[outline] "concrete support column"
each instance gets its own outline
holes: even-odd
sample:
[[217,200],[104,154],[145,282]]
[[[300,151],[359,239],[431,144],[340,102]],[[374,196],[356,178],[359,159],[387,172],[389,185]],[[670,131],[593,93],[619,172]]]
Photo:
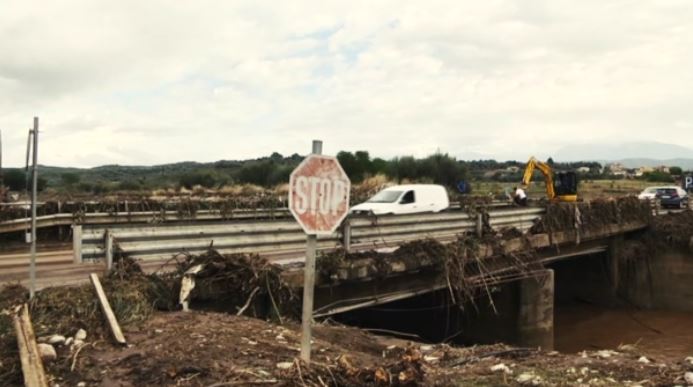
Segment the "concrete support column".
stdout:
[[545,350],[553,350],[554,346],[554,270],[548,269],[531,278],[521,280],[519,286],[519,292],[518,333],[518,345],[526,347],[540,347]]
[[619,264],[621,252],[622,252],[623,238],[622,236],[615,236],[610,239],[609,243],[608,256],[608,264],[609,278],[611,286],[612,291],[616,294],[618,290],[619,286],[619,281],[620,275]]

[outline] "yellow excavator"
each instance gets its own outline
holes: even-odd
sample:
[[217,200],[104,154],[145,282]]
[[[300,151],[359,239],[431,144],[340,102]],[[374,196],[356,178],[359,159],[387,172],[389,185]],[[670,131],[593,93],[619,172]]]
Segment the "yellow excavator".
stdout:
[[541,172],[545,179],[547,197],[550,201],[569,202],[576,202],[578,199],[577,191],[578,181],[576,173],[572,171],[564,172],[554,172],[550,165],[538,160],[534,157],[531,157],[528,162],[523,176],[522,183],[524,187],[530,184],[535,168]]

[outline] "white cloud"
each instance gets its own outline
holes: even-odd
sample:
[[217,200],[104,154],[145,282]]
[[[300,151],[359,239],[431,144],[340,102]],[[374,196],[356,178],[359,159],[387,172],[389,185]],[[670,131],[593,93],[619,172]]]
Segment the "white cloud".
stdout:
[[185,160],[208,160],[256,157],[276,151],[286,154],[307,152],[312,138],[323,138],[326,152],[363,149],[384,157],[407,154],[424,155],[439,149],[463,158],[483,154],[502,159],[545,155],[573,142],[651,140],[660,132],[668,136],[657,139],[693,147],[690,131],[693,69],[693,2],[672,0],[633,2],[548,0],[468,2],[450,1],[319,2],[301,1],[268,3],[208,1],[186,2],[148,1],[99,2],[80,0],[53,2],[1,0],[0,9],[0,126],[3,132],[6,164],[22,164],[27,130],[34,114],[42,118],[41,163],[57,165],[148,164]]

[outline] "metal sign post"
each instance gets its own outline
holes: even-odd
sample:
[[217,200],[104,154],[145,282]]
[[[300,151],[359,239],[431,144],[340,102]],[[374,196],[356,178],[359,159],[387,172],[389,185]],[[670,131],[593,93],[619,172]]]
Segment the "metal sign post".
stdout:
[[[303,306],[302,313],[302,328],[301,351],[300,356],[306,363],[310,363],[311,353],[312,329],[312,319],[314,299],[315,268],[316,264],[317,234],[307,234],[306,254],[304,272]],[[322,154],[322,141],[314,140],[312,143],[312,154],[317,155]]]
[[331,235],[347,215],[349,208],[349,200],[350,182],[346,174],[334,157],[322,155],[322,141],[314,140],[311,153],[291,174],[289,186],[289,209],[307,235],[307,241],[304,274],[304,286],[302,320],[301,360],[310,363],[312,333],[311,328],[313,312],[317,235]]
[[38,117],[34,117],[34,123],[32,132],[33,138],[32,165],[32,185],[31,208],[31,248],[30,252],[31,256],[30,261],[30,299],[34,298],[36,287],[36,230],[37,226],[36,219],[37,213],[36,209],[37,201],[37,163],[38,159],[37,155],[38,151],[38,131],[39,121]]

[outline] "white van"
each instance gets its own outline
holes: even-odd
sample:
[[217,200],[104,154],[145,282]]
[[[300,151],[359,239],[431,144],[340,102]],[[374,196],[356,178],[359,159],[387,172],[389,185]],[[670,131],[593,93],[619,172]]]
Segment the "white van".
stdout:
[[371,213],[376,215],[393,214],[407,214],[425,212],[439,212],[449,207],[449,200],[447,192],[444,186],[428,184],[412,184],[410,185],[400,185],[389,187],[381,191],[365,202],[357,205],[351,208],[350,213]]

